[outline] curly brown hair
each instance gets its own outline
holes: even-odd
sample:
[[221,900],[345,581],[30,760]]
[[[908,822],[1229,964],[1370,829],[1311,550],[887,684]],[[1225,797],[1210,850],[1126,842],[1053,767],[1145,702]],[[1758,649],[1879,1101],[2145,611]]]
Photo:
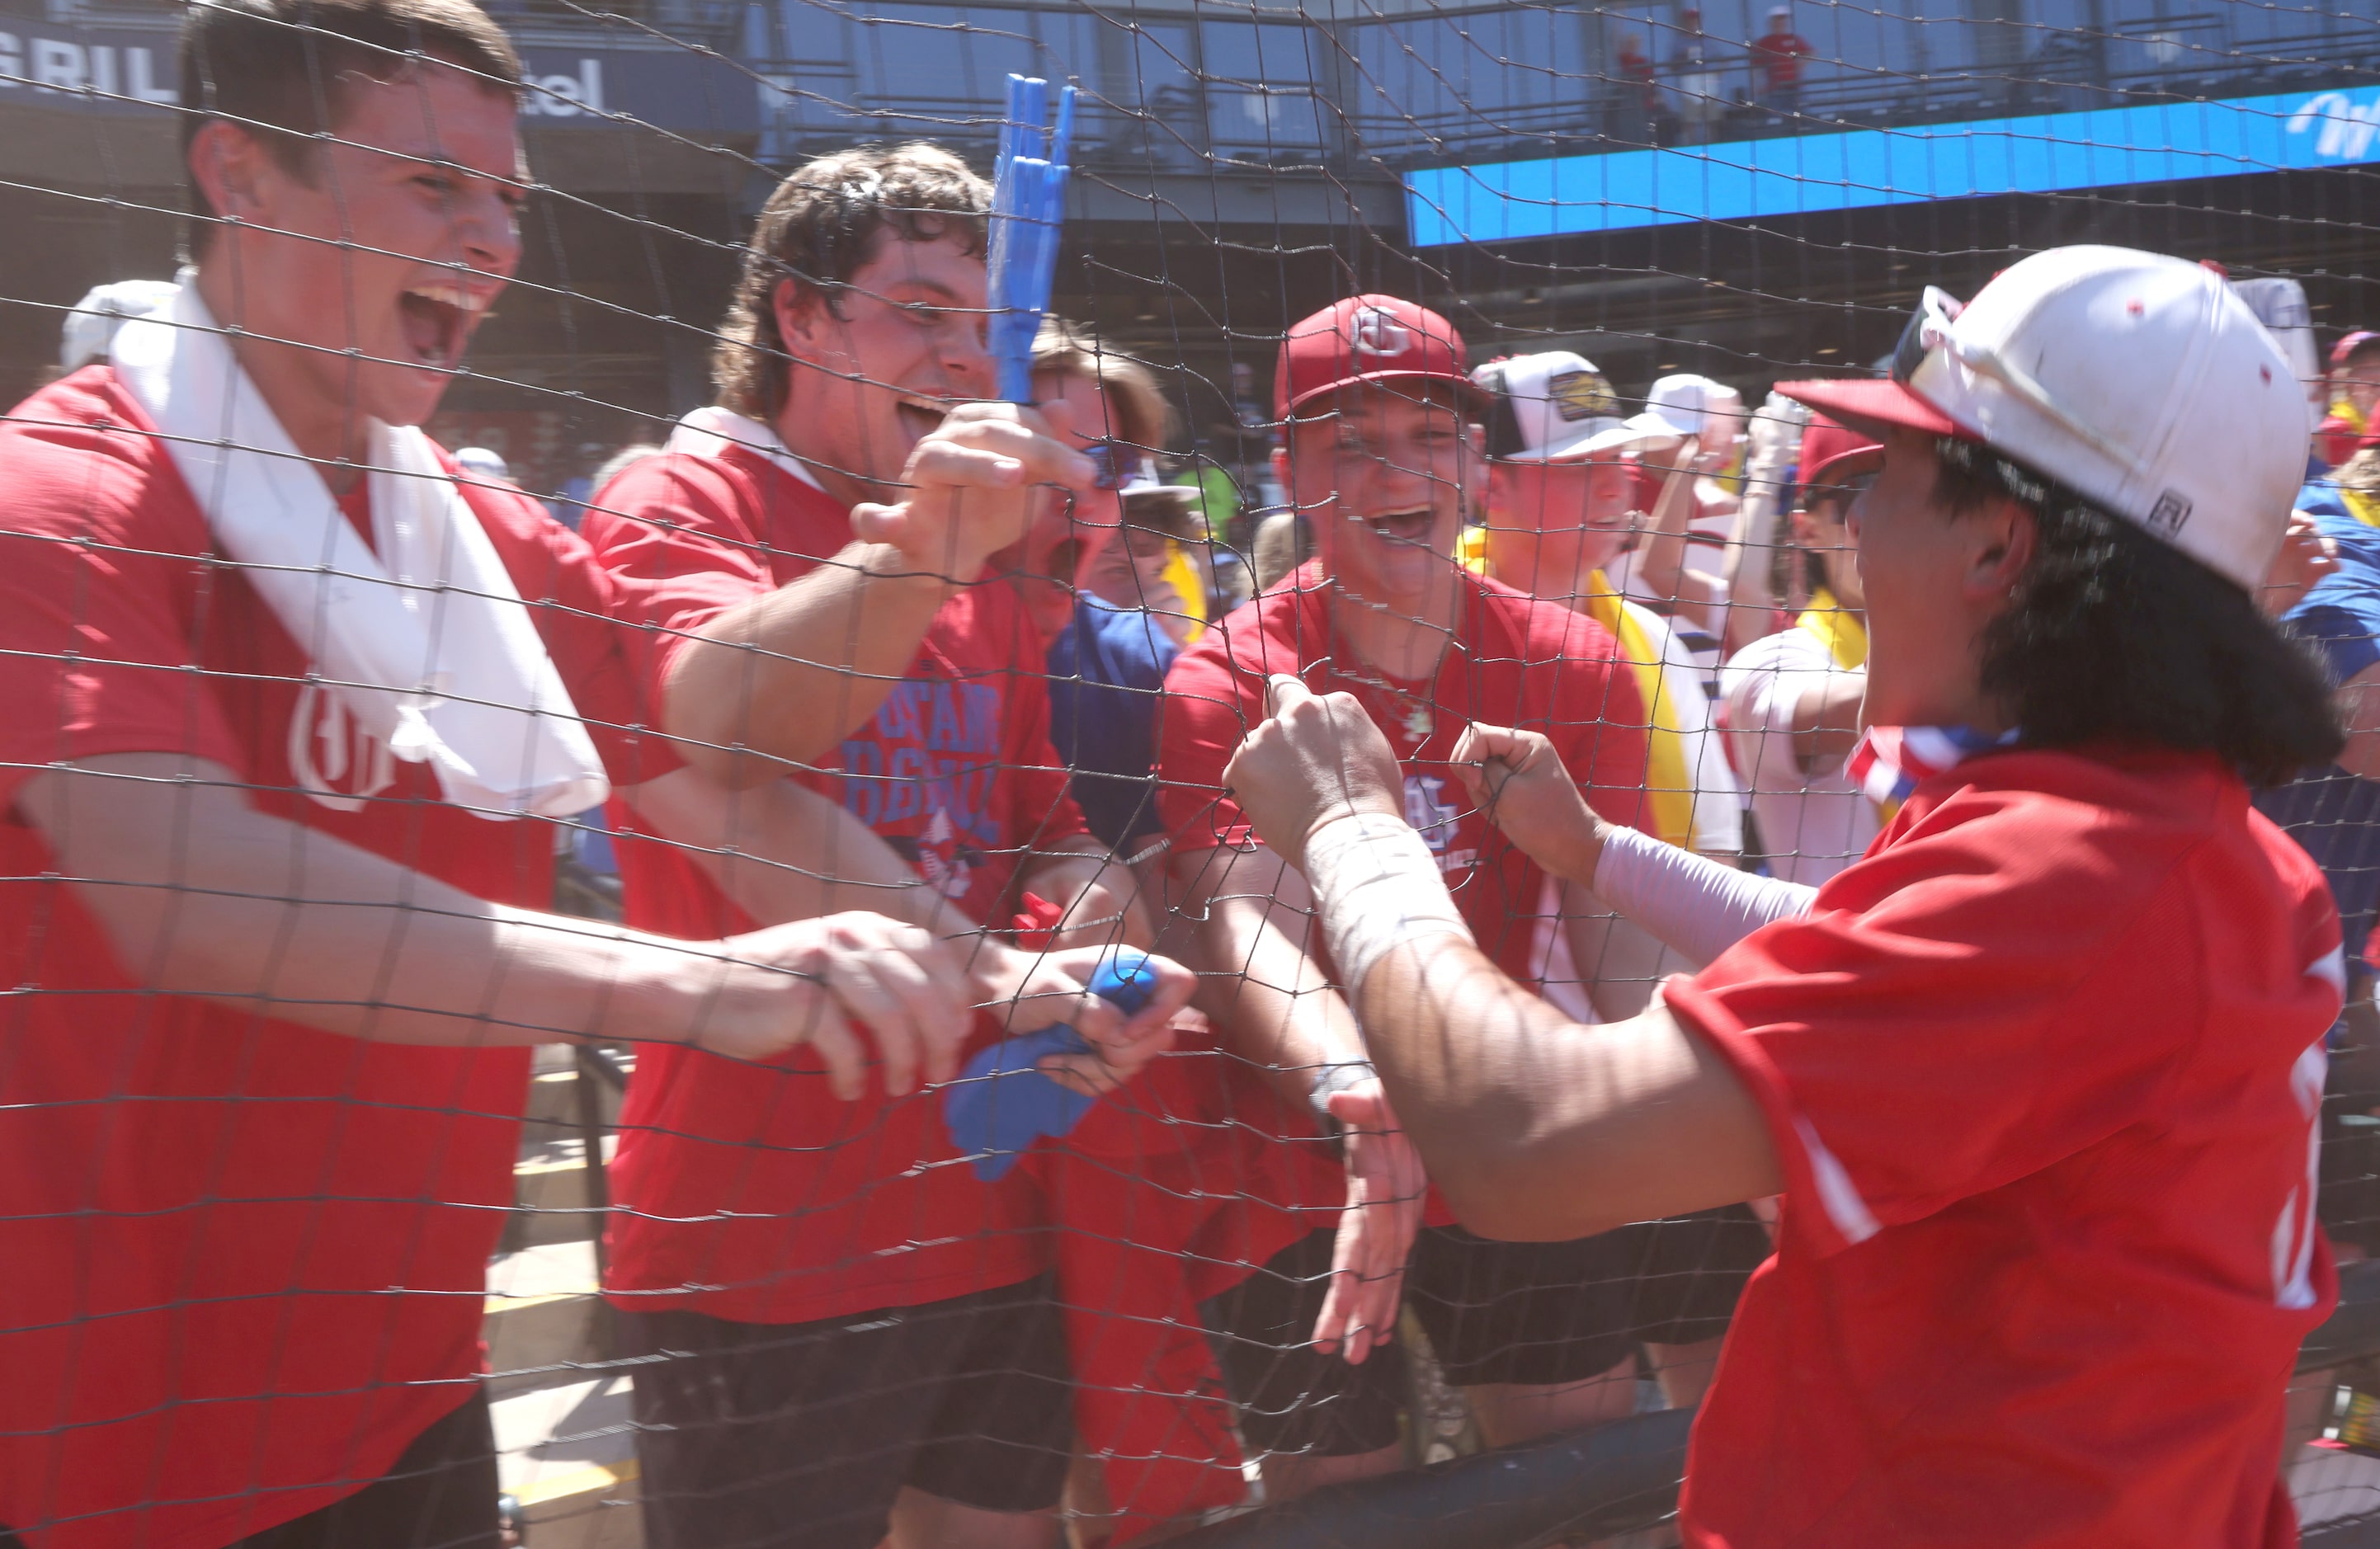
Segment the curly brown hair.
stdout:
[[904,240],[923,242],[955,235],[971,256],[985,250],[991,187],[952,152],[926,142],[856,148],[814,159],[787,176],[764,205],[747,248],[739,279],[713,348],[711,375],[719,404],[762,421],[773,421],[787,399],[790,362],[772,303],[779,283],[790,280],[806,293],[805,299],[835,310],[841,293],[889,231]]

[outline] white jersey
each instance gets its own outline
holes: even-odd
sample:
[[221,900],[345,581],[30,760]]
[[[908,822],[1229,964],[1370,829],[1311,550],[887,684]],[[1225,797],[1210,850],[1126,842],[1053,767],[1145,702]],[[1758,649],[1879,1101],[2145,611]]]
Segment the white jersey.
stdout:
[[1813,886],[1822,883],[1863,854],[1880,827],[1876,807],[1850,781],[1841,760],[1804,772],[1793,749],[1793,722],[1803,693],[1840,678],[1842,673],[1822,639],[1796,625],[1749,645],[1728,662],[1720,677],[1735,768],[1746,789],[1775,877]]
[[[1691,795],[1692,848],[1703,856],[1731,857],[1742,850],[1742,798],[1717,726],[1710,670],[1670,620],[1641,604],[1622,599],[1621,606],[1657,651],[1661,667],[1663,702],[1657,720],[1666,728],[1654,735],[1675,735]],[[1561,924],[1560,888],[1548,877],[1542,896],[1531,962],[1541,995],[1567,1015],[1585,1024],[1598,1021]]]

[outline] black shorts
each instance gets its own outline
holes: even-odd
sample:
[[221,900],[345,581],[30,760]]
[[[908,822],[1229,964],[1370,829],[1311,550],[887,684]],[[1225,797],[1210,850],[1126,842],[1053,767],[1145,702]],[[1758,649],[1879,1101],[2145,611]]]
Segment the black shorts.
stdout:
[[1062,1322],[1049,1277],[919,1306],[794,1325],[743,1325],[689,1312],[623,1313],[618,1318],[623,1355],[643,1358],[632,1368],[645,1539],[655,1549],[873,1549],[885,1536],[889,1511],[904,1485],[983,1510],[1023,1513],[1052,1508],[1060,1499],[1072,1455],[1071,1385]]
[[1505,1242],[1480,1238],[1458,1227],[1425,1228],[1419,1232],[1406,1283],[1406,1300],[1422,1324],[1447,1379],[1458,1385],[1514,1384],[1550,1386],[1582,1382],[1609,1371],[1632,1353],[1633,1277],[1641,1244],[1629,1228],[1564,1243]]
[[1317,1349],[1310,1341],[1329,1285],[1336,1230],[1321,1230],[1293,1243],[1236,1286],[1204,1302],[1201,1312],[1227,1392],[1237,1408],[1240,1432],[1250,1447],[1262,1453],[1342,1457],[1377,1451],[1398,1443],[1406,1381],[1403,1350],[1395,1343],[1373,1350],[1359,1366]]
[[1635,1256],[1630,1272],[1633,1282],[1629,1325],[1633,1338],[1655,1344],[1683,1345],[1717,1338],[1725,1333],[1749,1276],[1772,1253],[1772,1244],[1765,1228],[1747,1206],[1739,1204],[1632,1226],[1621,1233],[1633,1240]]

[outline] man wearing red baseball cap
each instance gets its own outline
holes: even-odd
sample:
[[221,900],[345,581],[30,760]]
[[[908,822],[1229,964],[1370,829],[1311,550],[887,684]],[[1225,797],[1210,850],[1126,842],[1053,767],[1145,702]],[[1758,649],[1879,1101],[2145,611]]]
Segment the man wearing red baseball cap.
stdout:
[[[2247,785],[2328,759],[2341,744],[2319,666],[2262,617],[2252,596],[2279,544],[2307,444],[2302,396],[2279,348],[2218,277],[2180,259],[2088,246],[2040,253],[2006,270],[1964,309],[1931,291],[1884,381],[1790,383],[1783,391],[1881,442],[1882,468],[1851,512],[1871,637],[1864,714],[1878,748],[1867,788],[1898,805],[1866,857],[1772,916],[1623,1025],[1567,1026],[1476,948],[1400,809],[1394,758],[1354,700],[1277,678],[1275,716],[1243,744],[1225,778],[1270,853],[1301,868],[1386,1094],[1447,1198],[1472,1228],[1500,1239],[1560,1237],[1783,1191],[1779,1253],[1749,1285],[1694,1437],[1681,1516],[1688,1546],[2289,1544],[2296,1531],[2276,1474],[2289,1370],[2335,1289],[2313,1211],[2313,1136],[2341,973],[2338,924],[2314,865],[2249,806]],[[1593,884],[1631,842],[1585,812],[1542,738],[1477,728],[1458,753],[1503,830],[1554,874]],[[1685,855],[1667,879],[1689,893],[1713,880]]]
[[[1427,1200],[1427,1178],[1370,1069],[1332,957],[1310,935],[1312,903],[1301,877],[1251,835],[1222,775],[1233,749],[1264,714],[1267,678],[1284,673],[1360,698],[1387,731],[1398,801],[1488,953],[1512,974],[1527,975],[1542,884],[1540,870],[1463,798],[1451,751],[1472,719],[1526,723],[1549,736],[1593,805],[1614,821],[1637,821],[1645,781],[1646,714],[1611,635],[1590,618],[1469,574],[1451,559],[1461,523],[1486,472],[1478,438],[1486,397],[1466,373],[1464,343],[1443,317],[1399,298],[1361,295],[1291,328],[1276,370],[1277,474],[1313,528],[1316,558],[1187,649],[1168,675],[1159,765],[1176,911],[1199,924],[1197,951],[1219,991],[1209,1007],[1237,1051],[1268,1071],[1299,1119],[1291,1137],[1309,1164],[1318,1220],[1343,1204],[1334,1236],[1319,1232],[1261,1272],[1242,1305],[1263,1321],[1230,1330],[1224,1363],[1254,1361],[1281,1403],[1249,1407],[1242,1426],[1268,1461],[1270,1494],[1398,1467],[1394,1326],[1403,1284],[1451,1377],[1472,1389],[1490,1437],[1500,1442],[1632,1411],[1626,1279],[1572,1242],[1509,1246],[1472,1238]],[[1630,1015],[1650,986],[1612,982],[1602,918],[1579,922],[1572,941],[1605,1015]]]
[[1808,602],[1790,627],[1754,642],[1731,658],[1719,676],[1733,764],[1748,791],[1764,853],[1774,876],[1814,887],[1860,856],[1880,827],[1880,808],[1862,793],[1846,766],[1859,729],[1868,647],[1862,582],[1847,521],[1852,500],[1875,479],[1884,454],[1876,440],[1818,415],[1803,434],[1791,523],[1800,574],[1779,590],[1805,595]]

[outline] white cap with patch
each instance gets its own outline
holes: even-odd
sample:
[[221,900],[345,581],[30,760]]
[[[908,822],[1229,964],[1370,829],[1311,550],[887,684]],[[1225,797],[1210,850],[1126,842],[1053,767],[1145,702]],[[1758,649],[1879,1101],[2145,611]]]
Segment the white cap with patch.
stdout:
[[1513,462],[1572,461],[1634,446],[1675,442],[1686,433],[1670,418],[1653,410],[1623,418],[1621,402],[1608,381],[1593,363],[1571,351],[1551,351],[1507,357],[1484,365],[1473,373],[1473,381],[1495,399],[1488,429],[1488,455]]
[[1963,307],[1930,286],[1893,359],[1891,379],[1779,383],[1779,391],[1859,430],[1893,426],[1980,442],[2146,531],[2246,589],[2259,587],[2280,542],[2307,465],[2309,433],[2300,384],[2284,349],[2219,273],[2180,258],[2107,247],[2074,246],[2041,252],[2005,270]]

